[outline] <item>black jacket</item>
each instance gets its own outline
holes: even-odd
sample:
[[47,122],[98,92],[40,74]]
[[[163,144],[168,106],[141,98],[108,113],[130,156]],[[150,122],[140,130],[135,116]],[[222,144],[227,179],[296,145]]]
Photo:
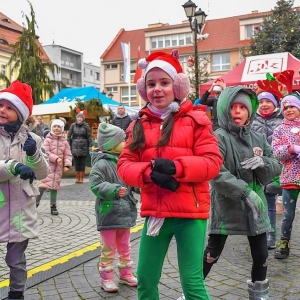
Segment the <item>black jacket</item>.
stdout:
[[67,139],[70,145],[72,154],[74,156],[86,156],[89,154],[89,150],[92,146],[92,138],[89,125],[85,122],[79,123],[76,122],[72,124],[71,125],[69,129]]
[[208,91],[206,91],[202,96],[200,100],[200,103],[207,106],[212,107],[211,114],[211,120],[213,125],[213,129],[214,131],[219,128],[217,116],[217,103],[218,99],[214,97],[209,98],[210,92]]
[[120,115],[116,115],[113,119],[111,123],[112,124],[124,130],[124,132],[126,131],[129,125],[132,121],[129,115],[127,114],[123,117],[118,116]]

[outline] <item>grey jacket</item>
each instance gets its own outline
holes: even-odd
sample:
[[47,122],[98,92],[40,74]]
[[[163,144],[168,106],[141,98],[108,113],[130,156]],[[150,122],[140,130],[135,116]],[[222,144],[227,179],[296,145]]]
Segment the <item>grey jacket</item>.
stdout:
[[[212,192],[211,197],[212,198],[210,226],[209,233],[214,234],[239,235],[246,235],[251,236],[260,234],[267,231],[269,227],[269,223],[267,205],[263,190],[263,185],[267,184],[274,177],[280,174],[282,166],[273,156],[271,147],[268,143],[264,135],[251,130],[251,124],[258,106],[258,102],[257,97],[254,91],[243,86],[227,87],[220,95],[217,108],[218,120],[220,127],[215,133],[218,140],[220,150],[224,160],[219,175],[211,181]],[[236,126],[233,122],[230,115],[231,102],[238,91],[244,91],[251,95],[253,112],[249,124],[242,127]],[[246,203],[245,200],[251,190],[255,191],[263,200],[265,204],[265,210],[260,212],[256,221],[254,218],[251,210]],[[249,170],[243,169],[240,163],[246,159],[254,156],[254,150],[259,148],[262,150],[262,158],[264,162],[264,167],[253,170]]]
[[[21,125],[20,129],[13,138],[0,126],[0,156],[0,217],[1,221],[0,232],[0,242],[21,242],[30,238],[34,238],[38,236],[38,221],[35,196],[40,194],[34,183],[30,185],[29,180],[22,180],[19,175],[15,176],[11,171],[12,164],[10,159],[14,159],[19,162],[27,165],[31,167],[35,173],[36,179],[40,180],[45,178],[49,173],[48,158],[43,148],[43,144],[41,138],[28,130],[27,126]],[[28,157],[22,147],[28,137],[28,132],[36,142],[37,150],[33,156]]]
[[[139,190],[129,186],[122,182],[119,177],[116,170],[116,164],[119,156],[111,153],[91,152],[91,160],[92,168],[89,177],[91,191],[97,196],[95,205],[97,225],[97,230],[124,228],[131,228],[136,224],[137,212],[137,206],[136,208],[137,200],[133,197],[133,192],[139,192]],[[126,187],[127,189],[125,196],[121,198],[119,198],[118,194],[121,187]]]

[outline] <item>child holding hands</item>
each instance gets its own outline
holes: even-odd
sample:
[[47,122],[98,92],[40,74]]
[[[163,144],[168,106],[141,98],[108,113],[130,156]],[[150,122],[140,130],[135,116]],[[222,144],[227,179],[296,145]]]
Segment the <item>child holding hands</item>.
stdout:
[[118,287],[114,281],[114,257],[117,250],[118,253],[118,261],[119,283],[135,287],[137,284],[137,279],[132,273],[133,262],[130,257],[130,228],[136,224],[137,212],[136,204],[137,202],[132,193],[140,191],[131,187],[123,183],[119,177],[116,170],[116,166],[120,153],[123,149],[126,136],[123,130],[116,126],[105,123],[100,123],[98,130],[97,139],[99,150],[91,152],[92,169],[90,173],[90,186],[93,193],[97,196],[95,208],[96,210],[97,230],[100,231],[101,247],[100,265],[99,269],[100,275],[100,285],[103,290],[107,292],[114,292],[118,291]]
[[50,189],[50,211],[52,215],[59,215],[56,204],[57,200],[57,192],[60,188],[61,181],[62,177],[62,172],[67,172],[72,165],[72,156],[69,144],[66,139],[63,135],[64,131],[64,122],[59,119],[54,119],[51,123],[51,130],[45,137],[44,144],[45,150],[49,157],[49,162],[51,171],[49,175],[44,179],[38,182],[38,184],[40,195],[37,196],[36,201],[36,206],[38,207],[43,194],[46,189]]
[[27,119],[32,112],[33,105],[32,90],[30,86],[17,80],[7,88],[0,91],[0,199],[0,217],[1,221],[0,232],[0,243],[7,243],[7,251],[5,259],[7,265],[10,269],[10,290],[8,296],[8,300],[20,299],[24,299],[24,292],[27,278],[26,261],[25,253],[29,239],[38,237],[38,221],[35,203],[35,196],[38,195],[38,191],[32,183],[35,178],[40,180],[46,177],[49,172],[47,157],[43,148],[43,144],[41,138],[29,130],[25,123]]

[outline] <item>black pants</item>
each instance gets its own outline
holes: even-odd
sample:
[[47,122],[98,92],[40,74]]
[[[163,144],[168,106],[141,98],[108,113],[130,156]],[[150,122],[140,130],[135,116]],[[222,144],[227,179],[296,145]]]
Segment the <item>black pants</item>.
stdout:
[[83,172],[85,171],[85,167],[86,157],[88,156],[74,156],[73,159],[74,157],[74,161],[75,171],[78,172]]
[[[267,260],[268,256],[267,241],[266,233],[255,236],[247,236],[250,246],[252,259],[253,261],[251,273],[251,278],[252,282],[258,281],[262,281],[266,279],[267,271]],[[204,277],[205,279],[212,267],[218,260],[222,252],[226,242],[228,235],[212,234],[209,237],[208,243],[204,252],[204,260],[203,269]]]

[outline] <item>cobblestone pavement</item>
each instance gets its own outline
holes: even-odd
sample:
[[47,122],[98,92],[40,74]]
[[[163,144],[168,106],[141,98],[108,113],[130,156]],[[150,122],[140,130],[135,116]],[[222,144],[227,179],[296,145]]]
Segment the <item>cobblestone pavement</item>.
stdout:
[[[40,226],[40,238],[29,243],[27,255],[29,275],[28,282],[29,287],[26,291],[25,300],[33,300],[40,299],[44,300],[107,299],[137,299],[136,288],[120,285],[118,293],[110,294],[103,291],[99,285],[98,260],[100,251],[99,246],[99,234],[96,229],[94,207],[94,196],[89,189],[87,176],[83,184],[74,184],[74,178],[63,179],[62,187],[58,194],[58,204],[59,216],[51,216],[49,206],[49,193],[45,192],[38,211]],[[247,238],[243,236],[230,236],[221,257],[218,262],[212,269],[206,281],[207,287],[212,299],[235,300],[248,299],[246,280],[249,279],[251,267],[251,258]],[[292,245],[290,257],[284,260],[278,260],[273,258],[273,251],[270,251],[268,273],[268,277],[270,281],[270,299],[275,300],[300,300],[300,282],[299,267],[300,257],[299,230],[300,220],[299,211],[297,211],[294,223],[291,243]],[[160,299],[177,299],[181,294],[176,251],[176,244],[173,239],[165,260],[162,277],[159,285]],[[137,225],[132,234],[132,258],[135,263],[134,270],[135,272],[139,248],[139,237],[142,226],[143,220],[138,218]],[[5,299],[7,292],[7,277],[8,271],[3,258],[0,262],[0,299]],[[5,245],[0,244],[1,257],[5,257]],[[277,228],[280,229],[281,216],[277,215]]]

